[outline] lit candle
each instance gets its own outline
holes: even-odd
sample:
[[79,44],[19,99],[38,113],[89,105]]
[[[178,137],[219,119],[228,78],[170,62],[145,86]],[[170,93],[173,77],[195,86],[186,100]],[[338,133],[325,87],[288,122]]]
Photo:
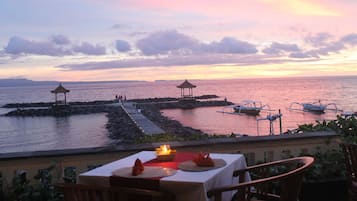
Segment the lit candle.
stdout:
[[170,145],[167,145],[163,144],[165,145],[160,145],[160,147],[158,148],[156,148],[157,159],[160,161],[169,161],[173,160],[174,156],[175,158],[176,150],[170,148]]
[[160,145],[160,148],[157,149],[157,155],[170,155],[171,152],[170,145]]

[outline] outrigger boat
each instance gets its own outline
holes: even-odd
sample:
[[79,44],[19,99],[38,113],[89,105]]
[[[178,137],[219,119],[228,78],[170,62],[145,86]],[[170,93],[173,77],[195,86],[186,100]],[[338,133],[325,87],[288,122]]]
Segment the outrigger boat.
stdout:
[[[300,110],[317,113],[324,113],[326,109],[334,110],[336,111],[338,110],[336,104],[334,103],[322,104],[320,100],[316,101],[318,102],[306,103],[301,103],[295,102],[291,103],[290,107],[288,108],[291,110]],[[297,108],[298,105],[301,108]],[[328,106],[333,106],[333,108],[332,108]]]
[[244,100],[242,103],[234,105],[233,108],[236,113],[244,113],[250,115],[258,115],[262,109],[266,108],[270,109],[269,105],[261,105],[263,104],[259,101],[249,100]]

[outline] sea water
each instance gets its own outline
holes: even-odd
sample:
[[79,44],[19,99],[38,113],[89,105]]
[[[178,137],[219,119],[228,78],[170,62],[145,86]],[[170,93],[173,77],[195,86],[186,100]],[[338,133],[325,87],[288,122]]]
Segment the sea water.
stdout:
[[[279,108],[282,114],[282,132],[294,129],[300,124],[311,123],[318,121],[335,119],[337,114],[343,111],[357,111],[357,77],[312,77],[308,78],[245,79],[227,80],[190,80],[197,87],[192,90],[195,96],[210,94],[219,95],[221,100],[226,99],[231,102],[238,103],[244,100],[256,100],[269,105],[271,110],[263,110],[259,116],[234,115],[221,112],[227,111],[231,108],[217,107],[208,107],[185,110],[178,109],[162,110],[163,115],[179,121],[184,125],[199,129],[210,134],[226,134],[268,135],[270,131],[269,121],[265,120],[257,121],[257,119],[263,119],[270,114],[277,114]],[[77,115],[66,117],[10,117],[0,116],[0,153],[35,151],[104,146],[115,142],[109,138],[105,125],[108,119],[104,113],[99,114]],[[62,83],[71,92],[67,94],[67,101],[79,101],[110,100],[120,95],[128,99],[139,98],[166,97],[180,97],[180,91],[176,86],[182,83],[182,81],[130,82],[90,83]],[[39,86],[0,87],[0,105],[8,103],[49,102],[54,100],[54,95],[49,92],[58,86],[52,85],[43,85]],[[288,110],[291,102],[314,102],[319,100],[325,103],[335,103],[340,112],[328,111],[323,114],[316,114],[295,110]],[[275,120],[273,124],[273,134],[280,134],[279,121]],[[0,115],[10,110],[1,108]]]

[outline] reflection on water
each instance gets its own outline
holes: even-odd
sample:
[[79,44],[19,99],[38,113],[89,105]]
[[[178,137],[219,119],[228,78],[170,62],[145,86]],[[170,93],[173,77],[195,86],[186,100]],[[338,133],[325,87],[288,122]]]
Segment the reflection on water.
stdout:
[[[336,118],[337,113],[328,110],[325,114],[315,114],[306,112],[289,110],[289,107],[292,102],[314,102],[321,99],[323,103],[328,103],[332,102],[337,104],[340,110],[349,111],[357,111],[357,89],[352,86],[357,86],[357,81],[356,77],[346,77],[344,78],[303,78],[281,79],[240,80],[210,81],[201,81],[205,84],[198,84],[197,91],[209,91],[233,102],[238,103],[244,100],[257,100],[269,105],[274,111],[262,111],[258,118],[265,118],[269,113],[273,114],[277,114],[279,108],[283,114],[282,121],[283,132],[297,128],[297,124],[312,123],[316,121],[331,120]],[[259,121],[259,128],[255,117],[244,115],[239,115],[223,114],[216,111],[223,111],[222,107],[207,107],[205,108],[198,108],[191,110],[183,110],[179,109],[167,110],[162,110],[163,114],[172,119],[178,120],[185,125],[200,129],[205,132],[213,134],[226,134],[235,133],[253,135],[265,135],[269,134],[269,121]],[[274,121],[274,128],[275,133],[279,133],[279,126],[278,121]]]
[[[291,102],[314,102],[319,99],[326,103],[335,102],[342,111],[357,111],[357,77],[324,77],[322,78],[247,79],[235,80],[191,80],[197,86],[194,90],[194,95],[217,94],[222,100],[226,97],[231,102],[238,103],[244,100],[257,100],[270,105],[271,109],[281,109],[283,116],[283,131],[296,128],[298,124],[316,122],[314,120],[335,119],[336,113],[330,112],[320,115],[298,111],[287,110]],[[89,115],[76,115],[68,117],[27,117],[21,118],[0,116],[0,153],[9,152],[58,149],[102,146],[112,142],[107,136],[105,126],[107,119],[105,114],[91,114]],[[163,110],[163,114],[180,121],[185,125],[200,129],[209,133],[225,134],[236,133],[254,135],[265,135],[269,134],[269,121],[260,121],[258,131],[256,118],[251,116],[223,114],[216,111],[222,111],[222,107],[209,107],[190,110]],[[176,97],[180,96],[180,91],[176,86],[183,81],[161,81],[159,82],[100,83],[74,84],[64,84],[65,87],[71,90],[67,97],[69,102],[76,101],[109,100],[114,99],[115,95],[125,95],[127,99],[161,97]],[[58,85],[47,86],[0,87],[0,104],[19,102],[47,102],[55,100],[51,92]],[[279,132],[278,120],[274,124],[275,133]],[[258,118],[266,117],[269,111],[263,111]],[[7,113],[8,109],[0,108],[0,114]],[[273,115],[278,111],[271,111]]]
[[[269,121],[266,120],[257,122],[256,118],[265,118],[269,112],[261,112],[261,114],[257,116],[251,116],[243,114],[229,114],[221,112],[224,107],[208,107],[204,108],[198,108],[190,110],[172,109],[168,109],[162,110],[164,115],[172,119],[180,121],[183,125],[196,128],[210,134],[230,134],[232,133],[237,134],[260,135],[265,135],[269,134]],[[321,121],[325,119],[334,119],[337,113],[328,113],[320,115],[318,114],[308,113],[300,111],[292,111],[285,109],[282,118],[282,130],[283,132],[297,128],[297,124],[311,123],[317,120]],[[279,120],[275,120],[273,125],[275,135],[279,133]]]
[[14,117],[0,118],[0,134],[0,153],[34,151],[42,150],[65,149],[85,147],[92,147],[103,146],[111,142],[108,138],[105,126],[108,118],[102,113],[101,114],[81,115],[75,115],[67,117]]

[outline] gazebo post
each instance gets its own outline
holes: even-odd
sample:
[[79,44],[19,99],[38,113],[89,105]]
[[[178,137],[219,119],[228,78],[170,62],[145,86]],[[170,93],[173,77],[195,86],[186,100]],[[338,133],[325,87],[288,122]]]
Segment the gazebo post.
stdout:
[[64,93],[65,98],[64,103],[67,104],[66,97],[66,93]]

